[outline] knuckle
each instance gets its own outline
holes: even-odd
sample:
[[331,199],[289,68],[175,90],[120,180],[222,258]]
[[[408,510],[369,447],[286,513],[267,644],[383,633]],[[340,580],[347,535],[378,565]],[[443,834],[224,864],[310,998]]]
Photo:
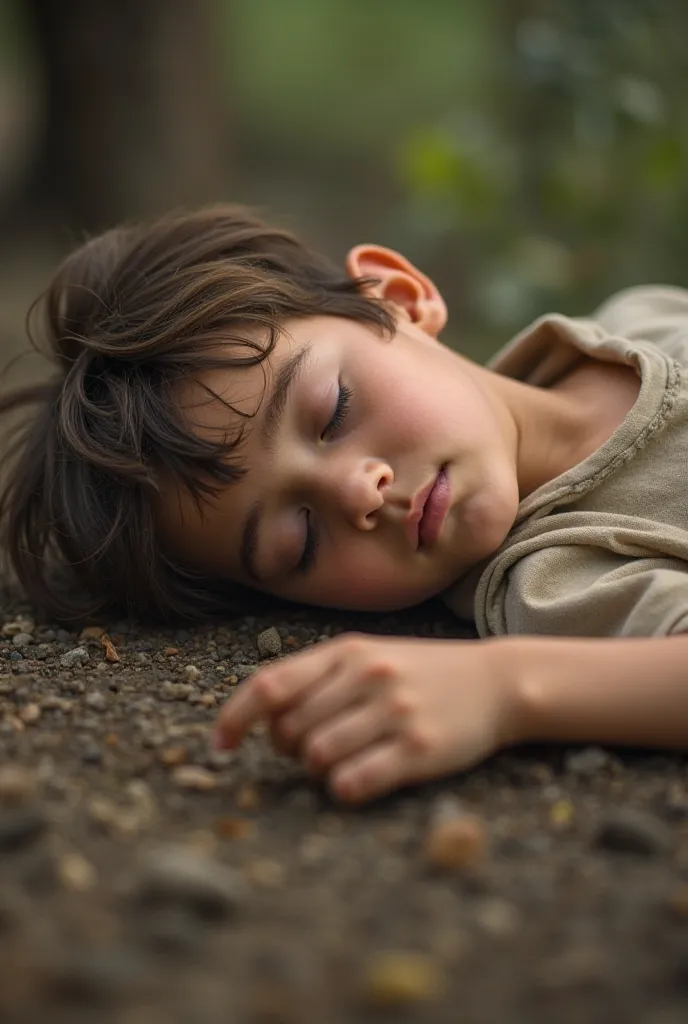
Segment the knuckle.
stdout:
[[283,697],[284,689],[281,677],[275,670],[258,674],[254,677],[253,684],[255,689],[260,697],[270,706],[278,705]]
[[343,648],[348,655],[360,654],[365,650],[369,642],[365,634],[355,632],[344,634],[337,639],[337,644]]
[[398,689],[390,693],[388,700],[390,712],[395,716],[406,718],[416,709],[416,702],[412,695],[404,690]]
[[408,744],[415,753],[424,754],[432,750],[435,743],[435,738],[429,728],[425,725],[415,722],[410,726],[406,732],[406,739]]
[[388,657],[383,657],[378,655],[371,662],[367,670],[370,677],[381,682],[388,681],[397,677],[399,671],[399,667],[394,660]]

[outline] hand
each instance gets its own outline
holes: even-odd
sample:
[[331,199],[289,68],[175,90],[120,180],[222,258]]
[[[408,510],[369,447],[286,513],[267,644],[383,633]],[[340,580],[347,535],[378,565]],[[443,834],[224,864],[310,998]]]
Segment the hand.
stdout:
[[517,740],[516,688],[503,653],[503,641],[444,640],[345,634],[261,668],[227,702],[219,714],[215,742],[225,749],[237,746],[256,719],[268,719],[274,744],[280,752],[298,755],[312,772],[326,775],[333,794],[348,802],[368,801],[397,787],[473,766],[498,749]]

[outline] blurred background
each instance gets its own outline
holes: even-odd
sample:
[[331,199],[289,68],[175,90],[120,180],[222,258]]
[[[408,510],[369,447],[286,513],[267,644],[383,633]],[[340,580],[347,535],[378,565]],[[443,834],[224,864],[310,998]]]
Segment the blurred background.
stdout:
[[225,198],[255,205],[277,222],[294,228],[337,261],[357,241],[376,241],[399,249],[437,282],[451,309],[445,341],[482,361],[531,319],[550,309],[582,315],[617,288],[637,282],[664,281],[688,285],[688,4],[679,0],[282,0],[0,0],[0,362],[25,347],[23,317],[62,253],[90,233],[127,218]]

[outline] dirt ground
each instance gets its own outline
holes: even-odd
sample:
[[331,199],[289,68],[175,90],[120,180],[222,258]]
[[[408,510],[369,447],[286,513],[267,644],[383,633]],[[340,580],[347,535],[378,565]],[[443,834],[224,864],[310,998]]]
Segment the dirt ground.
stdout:
[[[612,1021],[681,1024],[688,1018],[688,759],[677,755],[582,748],[528,747],[497,755],[473,771],[397,793],[359,809],[343,808],[295,762],[274,753],[260,729],[234,754],[212,754],[207,739],[218,707],[267,653],[286,653],[346,629],[445,636],[460,635],[456,621],[429,607],[397,618],[341,617],[336,621],[298,609],[191,630],[147,630],[107,621],[83,634],[32,622],[27,609],[5,594],[0,617],[0,1020],[6,1023],[182,1024],[405,1021],[438,1024],[592,1024]],[[108,662],[103,627],[121,660]]]

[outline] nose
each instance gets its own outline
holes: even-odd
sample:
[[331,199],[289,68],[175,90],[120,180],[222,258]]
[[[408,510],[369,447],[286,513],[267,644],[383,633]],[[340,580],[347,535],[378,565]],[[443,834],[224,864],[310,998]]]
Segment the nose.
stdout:
[[331,465],[319,473],[319,483],[324,493],[323,497],[354,526],[361,530],[373,530],[377,523],[376,511],[384,505],[386,489],[390,486],[394,478],[392,469],[385,461],[373,458],[359,457],[351,460],[332,460]]

